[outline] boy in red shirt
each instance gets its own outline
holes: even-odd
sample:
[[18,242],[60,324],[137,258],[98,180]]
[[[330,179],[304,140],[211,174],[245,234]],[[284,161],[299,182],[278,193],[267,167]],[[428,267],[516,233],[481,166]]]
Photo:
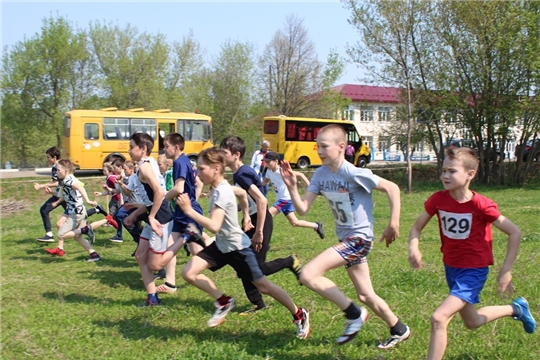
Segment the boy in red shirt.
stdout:
[[459,313],[466,327],[470,329],[475,329],[487,323],[506,316],[510,316],[522,322],[526,333],[534,333],[536,324],[525,298],[519,297],[510,305],[483,307],[477,310],[474,304],[479,303],[479,295],[486,281],[490,266],[493,262],[491,224],[508,235],[508,246],[506,256],[498,276],[498,289],[502,292],[513,293],[511,270],[519,248],[521,233],[518,227],[502,215],[493,201],[469,189],[470,183],[476,174],[479,162],[473,149],[463,147],[447,149],[441,177],[445,190],[434,193],[425,203],[425,210],[417,219],[409,234],[409,262],[413,268],[418,269],[422,266],[422,255],[419,249],[419,239],[422,230],[433,216],[437,214],[442,247],[443,259],[447,283],[450,289],[449,295],[431,316],[431,334],[428,359],[442,359],[447,345],[447,326],[456,313]]

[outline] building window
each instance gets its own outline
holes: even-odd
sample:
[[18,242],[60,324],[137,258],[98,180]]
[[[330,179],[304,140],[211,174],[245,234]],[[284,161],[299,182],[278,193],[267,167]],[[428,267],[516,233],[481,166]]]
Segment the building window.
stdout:
[[342,119],[345,120],[354,121],[354,106],[347,106],[349,107],[344,108],[342,114]]
[[373,122],[374,118],[374,111],[372,107],[368,106],[362,106],[360,109],[360,121],[365,122]]
[[380,136],[378,140],[378,151],[380,151],[389,150],[391,145],[391,137],[387,136]]
[[373,146],[373,136],[362,136],[362,141],[367,147],[371,149]]
[[379,107],[378,109],[379,121],[389,122],[390,121],[391,109],[390,107]]

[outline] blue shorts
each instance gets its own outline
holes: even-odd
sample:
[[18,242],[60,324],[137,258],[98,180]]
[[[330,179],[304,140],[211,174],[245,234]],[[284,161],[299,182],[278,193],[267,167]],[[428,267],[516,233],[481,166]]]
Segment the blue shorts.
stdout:
[[293,213],[295,210],[291,200],[282,199],[278,199],[274,204],[273,207],[277,209],[279,213],[280,212],[282,212],[286,217],[289,213]]
[[202,235],[203,230],[202,226],[192,220],[191,221],[187,223],[179,222],[175,220],[173,223],[172,232],[176,232],[182,234],[184,233],[190,223],[193,223],[197,228]]
[[359,237],[351,237],[342,241],[338,244],[333,247],[343,259],[347,261],[347,264],[345,264],[345,269],[355,265],[367,262],[367,256],[371,250],[373,242],[364,239]]
[[456,268],[445,265],[445,272],[446,280],[450,290],[450,294],[470,304],[475,304],[480,302],[479,295],[487,279],[489,271],[489,267],[477,268]]

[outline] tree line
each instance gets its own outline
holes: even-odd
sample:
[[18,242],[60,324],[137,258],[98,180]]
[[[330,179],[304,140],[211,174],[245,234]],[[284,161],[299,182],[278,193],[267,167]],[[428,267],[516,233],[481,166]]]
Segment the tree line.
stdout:
[[40,33],[17,43],[3,52],[1,148],[1,163],[8,160],[18,166],[30,166],[42,163],[45,148],[55,145],[61,147],[64,113],[73,109],[96,109],[113,106],[119,109],[142,108],[149,110],[168,108],[174,111],[197,112],[209,115],[213,118],[214,139],[217,143],[234,129],[234,133],[243,137],[250,146],[260,139],[262,117],[271,114],[284,114],[291,116],[333,117],[336,113],[335,95],[329,89],[343,73],[344,61],[331,49],[326,63],[320,61],[301,18],[290,14],[260,55],[256,55],[254,43],[229,40],[222,44],[218,55],[210,59],[191,31],[179,41],[168,41],[166,35],[142,32],[129,24],[123,27],[110,23],[91,22],[86,29],[75,28],[65,17],[59,16],[45,18]]

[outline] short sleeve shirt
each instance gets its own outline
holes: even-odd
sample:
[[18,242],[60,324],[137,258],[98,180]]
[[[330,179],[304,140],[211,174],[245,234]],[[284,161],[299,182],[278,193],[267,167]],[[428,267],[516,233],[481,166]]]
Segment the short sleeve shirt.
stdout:
[[237,206],[235,194],[230,184],[225,179],[215,187],[211,192],[209,200],[209,214],[218,207],[225,211],[225,216],[221,228],[216,234],[216,245],[222,253],[227,253],[232,251],[245,249],[251,247],[251,241],[247,235],[243,232],[238,223]]
[[500,216],[497,206],[492,200],[474,192],[471,200],[461,203],[455,200],[447,190],[434,193],[425,203],[425,210],[430,216],[437,215],[441,240],[441,250],[444,264],[458,268],[473,268],[486,267],[493,264],[492,241],[491,223],[497,220]]
[[248,194],[249,212],[251,216],[257,212],[256,204],[255,200],[251,198],[248,191],[252,184],[254,185],[263,193],[262,183],[257,172],[252,168],[244,164],[233,174],[233,178],[234,184],[240,187],[245,190]]
[[[106,180],[106,184],[109,188],[114,189],[116,188],[116,181],[117,175],[109,175]],[[119,201],[121,200],[121,196],[119,193],[115,193],[111,198],[112,200]]]
[[380,178],[372,173],[370,169],[358,168],[346,161],[343,161],[341,166],[337,172],[333,173],[328,166],[322,166],[317,169],[310,181],[307,191],[323,196],[327,201],[330,206],[336,225],[336,234],[339,240],[342,241],[350,237],[360,237],[369,241],[373,241],[373,212],[372,189],[378,185]]
[[66,214],[85,214],[85,208],[83,202],[82,194],[77,190],[76,191],[73,187],[74,184],[78,183],[77,179],[71,175],[69,175],[62,181],[61,186],[62,197],[63,197],[66,203]]
[[[197,213],[202,214],[202,209],[196,199],[195,174],[190,160],[185,154],[181,154],[173,163],[173,170],[172,174],[173,182],[174,183],[179,179],[184,179],[185,182],[184,187],[184,193],[188,194],[190,198],[192,207]],[[192,222],[192,221],[182,210],[179,206],[175,206],[174,211],[174,215],[175,221],[185,224]]]
[[272,185],[273,189],[276,193],[276,198],[279,200],[291,200],[290,194],[286,185],[281,175],[279,167],[276,172],[269,170],[266,172],[266,176],[270,181]]

